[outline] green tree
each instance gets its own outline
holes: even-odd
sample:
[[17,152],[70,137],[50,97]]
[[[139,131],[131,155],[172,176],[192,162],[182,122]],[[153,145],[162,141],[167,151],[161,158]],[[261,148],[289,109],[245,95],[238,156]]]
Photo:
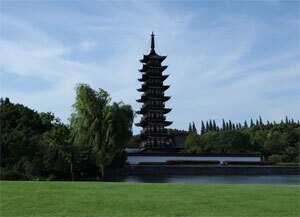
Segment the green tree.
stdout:
[[214,119],[212,125],[213,131],[217,131],[217,128],[215,120]]
[[1,131],[0,138],[1,160],[1,167],[13,173],[17,173],[27,179],[32,179],[39,176],[43,173],[43,168],[44,168],[42,160],[43,150],[43,146],[41,142],[42,134],[50,128],[53,117],[49,114],[47,120],[41,119],[42,115],[31,109],[23,105],[11,103],[9,99],[0,99],[0,119]]
[[192,131],[195,133],[197,133],[197,131],[194,121],[192,123]]
[[224,119],[222,119],[222,130],[225,131],[226,129],[226,124]]
[[[62,123],[59,122],[55,123],[51,130],[47,132],[43,135],[44,141],[47,147],[54,150],[59,154],[61,158],[69,164],[69,170],[71,175],[71,179],[73,182],[74,178],[74,170],[75,156],[76,152],[72,137],[71,136],[71,132],[68,126],[67,126]],[[58,170],[59,172],[63,171],[63,168],[59,167]],[[53,167],[54,162],[50,162],[50,166]],[[49,148],[48,150],[50,152]]]
[[244,122],[244,128],[248,128],[248,125],[246,119]]
[[203,121],[201,121],[201,134],[204,134],[206,131],[205,126]]
[[193,131],[191,123],[189,123],[188,132],[192,132]]
[[250,127],[253,127],[254,125],[253,119],[251,117],[250,123]]
[[185,141],[185,144],[187,152],[192,153],[200,153],[202,152],[202,148],[203,148],[200,143],[200,138],[198,134],[194,132],[190,132],[187,137]]
[[76,87],[76,93],[77,95],[75,104],[73,105],[74,111],[71,117],[71,125],[73,132],[75,143],[85,147],[86,153],[87,156],[91,156],[96,164],[101,170],[102,177],[104,174],[104,170],[113,160],[118,153],[121,152],[130,139],[132,134],[131,130],[133,118],[133,111],[131,106],[120,103],[113,103],[113,105],[109,105],[110,100],[111,100],[108,93],[102,89],[95,91],[89,85],[83,84],[78,84]]

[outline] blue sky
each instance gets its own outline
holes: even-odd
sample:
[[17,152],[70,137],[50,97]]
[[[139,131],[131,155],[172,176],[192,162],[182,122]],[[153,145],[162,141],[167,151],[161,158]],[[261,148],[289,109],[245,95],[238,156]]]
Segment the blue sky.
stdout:
[[[1,5],[0,74],[1,78],[0,89],[1,97],[9,97],[11,101],[24,104],[40,112],[51,111],[67,124],[75,98],[74,86],[78,83],[88,83],[94,88],[103,88],[109,92],[114,101],[122,101],[132,105],[136,111],[141,106],[134,100],[140,97],[136,90],[140,85],[137,80],[140,76],[138,69],[142,67],[138,60],[149,51],[151,30],[156,34],[157,50],[159,54],[168,56],[164,63],[169,66],[165,73],[170,74],[166,82],[172,86],[166,93],[172,97],[167,106],[173,108],[172,112],[168,115],[168,119],[174,121],[172,128],[187,129],[188,123],[194,120],[199,129],[202,120],[215,119],[220,125],[222,118],[243,122],[262,115],[263,119],[279,121],[287,116],[300,120],[300,6],[298,1],[183,1],[105,1],[1,1]],[[138,133],[138,128],[134,127],[134,132]]]

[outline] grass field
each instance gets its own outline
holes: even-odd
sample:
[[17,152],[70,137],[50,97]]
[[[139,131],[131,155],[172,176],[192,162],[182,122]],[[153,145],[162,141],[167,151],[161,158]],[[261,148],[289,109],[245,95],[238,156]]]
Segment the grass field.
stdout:
[[269,217],[274,217],[299,216],[300,210],[300,199],[299,186],[243,185],[207,185],[185,184],[154,184],[132,183],[112,183],[90,182],[29,182],[17,181],[15,182],[1,181],[1,216],[50,216],[89,216],[121,217],[168,216],[180,217],[189,216],[234,216],[238,217],[249,216],[253,217],[258,216]]

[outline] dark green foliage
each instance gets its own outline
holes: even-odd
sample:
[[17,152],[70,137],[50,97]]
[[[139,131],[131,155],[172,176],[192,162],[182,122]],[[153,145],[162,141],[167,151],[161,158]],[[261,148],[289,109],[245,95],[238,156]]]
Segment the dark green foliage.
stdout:
[[86,84],[79,84],[76,88],[77,95],[75,104],[73,105],[74,111],[72,115],[71,122],[75,144],[80,147],[84,152],[84,159],[91,159],[101,171],[102,175],[104,175],[104,168],[111,164],[118,152],[122,152],[132,135],[133,110],[130,105],[126,105],[122,103],[114,103],[109,106],[110,99],[109,94],[102,89],[96,91]]
[[72,179],[81,176],[87,176],[94,177],[99,176],[99,167],[103,172],[105,167],[110,166],[114,167],[123,165],[126,160],[126,156],[123,150],[128,143],[132,136],[133,111],[130,105],[119,103],[109,104],[110,99],[108,93],[101,89],[98,92],[91,89],[88,85],[82,84],[77,86],[77,98],[71,120],[71,126],[68,126],[55,119],[53,113],[39,113],[22,105],[11,103],[8,98],[0,100],[0,113],[1,133],[0,137],[1,159],[1,179],[48,179],[52,180],[67,179]]
[[196,133],[197,133],[197,130],[194,122],[192,122],[192,131]]
[[185,141],[185,146],[188,151],[188,152],[195,153],[201,153],[203,152],[202,147],[203,146],[199,145],[200,141],[199,140],[200,138],[198,134],[193,132],[190,132],[187,137]]
[[189,123],[188,132],[192,132],[192,127],[191,123]]
[[45,147],[44,158],[45,168],[47,169],[47,173],[55,177],[59,177],[62,174],[70,174],[70,177],[73,181],[74,175],[75,158],[76,152],[76,148],[73,142],[73,139],[71,135],[71,131],[69,127],[59,122],[53,123],[52,129],[43,134],[44,145]]
[[205,126],[203,121],[201,121],[201,134],[204,134],[206,131]]
[[250,127],[253,127],[254,125],[254,123],[251,117],[250,123]]
[[222,129],[225,130],[226,130],[226,124],[224,119],[222,119]]
[[0,113],[1,135],[0,139],[1,155],[1,167],[8,171],[11,171],[11,174],[19,174],[25,179],[31,179],[42,174],[43,174],[43,153],[42,134],[51,128],[51,121],[55,118],[49,113],[40,114],[20,104],[13,104],[6,98],[5,100],[1,99],[0,104]]
[[209,125],[207,121],[206,120],[205,132],[209,132]]
[[244,128],[248,128],[248,125],[246,119],[244,122]]
[[194,122],[190,123],[189,124],[188,132],[191,133],[197,133],[197,130]]
[[248,153],[248,151],[251,147],[250,138],[249,136],[241,132],[237,131],[223,131],[221,132],[211,132],[204,135],[199,139],[200,143],[201,146],[204,151],[203,153],[220,153],[235,154]]
[[[186,152],[191,153],[224,153],[231,154],[254,153],[261,153],[266,160],[277,162],[292,162],[296,163],[299,162],[300,138],[300,125],[288,120],[288,123],[281,122],[280,124],[273,123],[264,125],[263,123],[258,121],[258,125],[254,125],[251,118],[251,123],[252,127],[247,128],[247,122],[244,123],[244,128],[241,127],[241,124],[232,124],[230,120],[229,122],[222,121],[222,125],[226,128],[219,132],[211,131],[201,135],[195,134],[189,134],[189,135],[186,141]],[[229,130],[231,125],[233,129],[235,125],[236,130]]]

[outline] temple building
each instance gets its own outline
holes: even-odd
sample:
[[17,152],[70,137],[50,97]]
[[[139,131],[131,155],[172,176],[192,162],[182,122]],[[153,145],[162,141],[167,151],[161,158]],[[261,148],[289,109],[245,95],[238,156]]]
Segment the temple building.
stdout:
[[167,57],[158,55],[155,51],[155,46],[154,35],[152,32],[151,39],[151,49],[149,54],[144,56],[140,61],[143,65],[142,69],[138,70],[141,72],[142,76],[139,80],[142,84],[138,91],[143,93],[137,101],[138,102],[143,104],[141,108],[137,113],[142,115],[141,121],[135,125],[142,128],[139,139],[139,143],[142,148],[150,149],[155,150],[167,149],[172,148],[172,141],[165,127],[170,125],[173,123],[166,120],[166,114],[172,110],[169,108],[165,108],[165,104],[170,98],[170,96],[165,96],[165,91],[171,86],[162,84],[168,77],[168,75],[163,75],[163,71],[168,67],[160,65]]

